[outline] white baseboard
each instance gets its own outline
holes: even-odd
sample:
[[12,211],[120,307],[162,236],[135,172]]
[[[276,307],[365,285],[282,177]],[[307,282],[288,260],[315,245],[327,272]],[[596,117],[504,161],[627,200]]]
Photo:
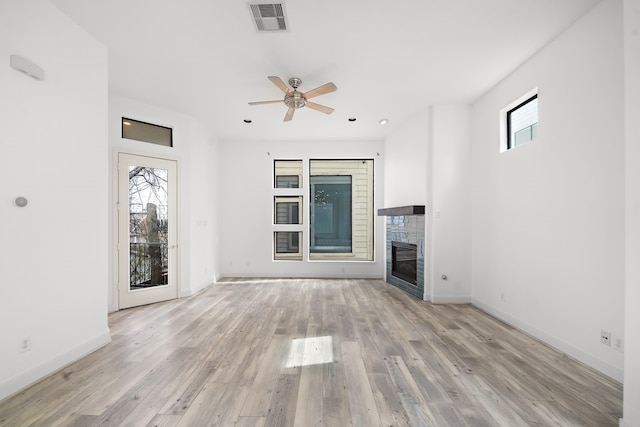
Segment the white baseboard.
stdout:
[[[342,273],[320,274],[299,274],[283,275],[282,272],[276,273],[265,273],[255,272],[250,274],[248,273],[232,273],[228,272],[219,276],[221,277],[215,281],[216,283],[221,281],[222,279],[235,278],[245,279],[249,280],[254,279],[368,279],[385,281],[385,278],[379,274],[362,274]],[[320,263],[325,261],[316,261]]]
[[107,344],[111,342],[111,337],[108,329],[100,334],[61,353],[42,363],[15,376],[0,384],[0,400],[15,394],[39,380],[97,350]]
[[448,296],[434,296],[430,301],[435,304],[466,304],[471,303],[471,298],[468,296]]
[[185,289],[181,289],[180,294],[180,298],[183,298],[192,296],[200,292],[214,283],[210,281],[207,281],[194,288]]
[[472,298],[471,303],[478,308],[495,317],[540,340],[575,359],[580,361],[613,379],[621,383],[623,382],[623,370],[604,362],[577,348],[522,321],[503,312],[477,299]]

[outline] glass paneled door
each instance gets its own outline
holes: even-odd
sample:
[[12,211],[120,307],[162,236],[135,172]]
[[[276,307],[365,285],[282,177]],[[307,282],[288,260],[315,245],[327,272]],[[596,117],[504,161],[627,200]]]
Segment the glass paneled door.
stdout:
[[176,233],[176,161],[170,160],[119,153],[118,160],[118,248],[119,308],[127,308],[177,298],[177,280],[176,262],[177,256]]

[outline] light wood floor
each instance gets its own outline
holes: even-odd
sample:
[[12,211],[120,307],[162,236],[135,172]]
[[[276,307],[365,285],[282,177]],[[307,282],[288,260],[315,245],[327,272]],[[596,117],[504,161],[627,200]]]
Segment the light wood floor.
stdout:
[[468,305],[434,305],[418,300],[379,280],[231,280],[215,285],[195,297],[121,311],[109,316],[113,343],[0,403],[0,425],[13,426],[129,426],[369,426],[617,426],[622,406],[622,385]]

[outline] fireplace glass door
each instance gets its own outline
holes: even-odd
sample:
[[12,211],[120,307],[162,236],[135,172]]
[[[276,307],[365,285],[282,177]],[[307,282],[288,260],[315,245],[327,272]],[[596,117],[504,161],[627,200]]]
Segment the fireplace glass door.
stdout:
[[414,244],[392,241],[392,275],[413,285],[417,285],[417,245]]

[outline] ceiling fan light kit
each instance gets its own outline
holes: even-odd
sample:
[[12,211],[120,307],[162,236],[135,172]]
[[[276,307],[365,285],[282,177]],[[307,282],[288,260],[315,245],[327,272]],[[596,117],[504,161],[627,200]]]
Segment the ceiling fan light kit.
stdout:
[[284,117],[284,121],[290,121],[293,117],[295,110],[300,108],[307,107],[326,114],[331,114],[334,110],[333,108],[312,102],[308,101],[308,99],[338,90],[334,83],[330,82],[304,93],[297,90],[302,83],[301,79],[297,77],[290,78],[288,82],[293,91],[277,76],[268,76],[268,79],[281,90],[285,93],[284,100],[278,100],[249,102],[249,105],[259,105],[283,102],[288,108],[288,110]]

